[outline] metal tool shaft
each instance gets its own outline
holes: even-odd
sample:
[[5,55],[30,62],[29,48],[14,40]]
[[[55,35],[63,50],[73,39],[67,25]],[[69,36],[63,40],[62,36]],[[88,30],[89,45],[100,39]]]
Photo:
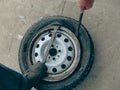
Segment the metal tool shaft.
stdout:
[[43,63],[46,63],[47,58],[49,53],[49,51],[51,47],[51,46],[53,43],[56,37],[57,32],[60,27],[59,25],[58,27],[54,28],[54,31],[50,40],[48,44],[47,48],[45,52],[45,55],[43,59]]
[[79,17],[79,21],[77,31],[76,29],[75,35],[78,36],[79,32],[79,31],[81,27],[83,16],[84,13],[81,13]]
[[[52,36],[51,41],[50,39],[49,43],[47,47],[47,50],[45,51],[45,55],[43,59],[43,63],[46,63],[47,57],[49,53],[50,47],[51,49],[51,46],[53,43],[56,37],[56,34],[58,30],[61,26],[58,26],[58,28],[53,28],[55,29]],[[60,15],[63,15],[63,12],[65,8],[66,2],[66,0],[64,0],[62,10]]]

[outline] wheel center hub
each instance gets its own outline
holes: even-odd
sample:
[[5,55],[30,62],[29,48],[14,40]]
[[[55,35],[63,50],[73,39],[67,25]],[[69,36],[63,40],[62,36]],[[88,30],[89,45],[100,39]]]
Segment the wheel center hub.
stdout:
[[51,48],[49,51],[50,56],[56,56],[57,54],[57,50],[55,48]]

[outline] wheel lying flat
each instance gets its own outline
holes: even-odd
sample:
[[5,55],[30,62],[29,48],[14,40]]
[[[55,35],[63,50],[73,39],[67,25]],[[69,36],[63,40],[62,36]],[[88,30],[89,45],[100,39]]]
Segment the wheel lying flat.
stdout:
[[42,62],[45,55],[46,50],[49,42],[56,27],[61,26],[56,35],[56,37],[49,51],[48,57],[47,58],[46,65],[48,69],[47,71],[48,75],[44,80],[34,87],[38,88],[36,89],[45,90],[57,90],[64,89],[66,90],[71,89],[74,87],[84,79],[87,75],[90,70],[91,67],[93,62],[94,49],[92,41],[90,36],[83,25],[81,25],[81,29],[82,28],[79,32],[79,34],[78,38],[74,35],[76,29],[77,31],[77,26],[78,22],[75,20],[70,18],[64,17],[49,17],[43,19],[37,23],[34,24],[26,33],[21,43],[19,51],[19,62],[21,70],[24,73],[29,67],[29,66],[34,64],[38,62]]

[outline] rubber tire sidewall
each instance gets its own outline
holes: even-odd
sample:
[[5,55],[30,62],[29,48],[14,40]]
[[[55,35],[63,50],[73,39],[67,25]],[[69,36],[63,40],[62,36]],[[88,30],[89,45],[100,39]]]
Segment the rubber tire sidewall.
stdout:
[[[37,85],[35,87],[40,90],[70,90],[75,87],[76,87],[76,85],[80,83],[85,79],[89,72],[92,66],[94,57],[94,48],[92,40],[88,32],[87,33],[87,29],[82,25],[81,26],[82,29],[80,29],[79,34],[78,40],[79,40],[81,48],[81,56],[80,61],[81,61],[78,66],[77,68],[72,75],[71,75],[67,78],[61,81],[57,82],[51,82],[39,81],[41,82]],[[40,31],[39,30],[53,22],[57,21],[58,22],[63,26],[67,28],[73,32],[74,34],[76,29],[77,30],[78,25],[78,21],[75,20],[71,18],[58,16],[53,16],[55,17],[46,17],[36,23],[30,28],[28,29],[23,38],[20,45],[18,57],[19,59],[20,70],[21,68],[22,73],[26,73],[24,72],[29,68],[28,65],[27,61],[28,59],[27,54],[28,56],[28,48],[31,41],[35,34],[36,34]]]

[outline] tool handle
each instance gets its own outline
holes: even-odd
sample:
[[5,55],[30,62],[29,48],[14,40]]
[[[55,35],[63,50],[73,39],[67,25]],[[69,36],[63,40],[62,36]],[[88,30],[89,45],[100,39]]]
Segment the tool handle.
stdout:
[[81,13],[79,18],[79,22],[78,31],[80,27],[81,23],[82,25],[83,14],[85,13]]
[[84,12],[80,14],[78,23],[78,27],[75,33],[76,36],[78,36],[79,30],[81,26],[83,17]]

